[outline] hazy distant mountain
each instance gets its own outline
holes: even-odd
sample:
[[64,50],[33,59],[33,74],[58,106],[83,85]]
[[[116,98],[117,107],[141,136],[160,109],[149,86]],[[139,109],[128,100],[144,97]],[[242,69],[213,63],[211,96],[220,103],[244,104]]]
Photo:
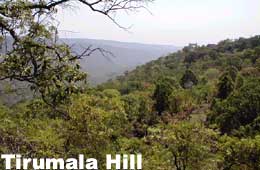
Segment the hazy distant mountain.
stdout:
[[112,52],[113,56],[107,53],[105,57],[99,52],[94,53],[90,56],[81,60],[81,65],[84,71],[87,71],[89,76],[89,82],[92,84],[96,84],[107,81],[109,79],[114,78],[119,75],[124,73],[125,71],[134,69],[136,66],[144,64],[152,60],[154,60],[169,53],[177,51],[179,48],[174,46],[164,45],[145,44],[135,43],[122,42],[106,40],[82,39],[62,39],[62,41],[72,46],[72,50],[78,53],[80,53],[91,44],[93,48],[99,47],[107,51]]
[[[69,45],[75,53],[79,54],[83,52],[87,47],[92,46],[92,48],[101,48],[108,52],[110,52],[114,55],[107,53],[104,55],[97,51],[90,56],[81,60],[81,65],[84,71],[88,72],[88,77],[89,83],[93,85],[104,82],[110,79],[122,74],[126,71],[134,69],[136,66],[144,64],[152,60],[154,60],[160,57],[176,51],[180,48],[174,46],[164,45],[145,44],[137,43],[133,43],[114,41],[106,40],[84,39],[61,39],[60,41],[65,43]],[[4,53],[6,48],[9,49],[11,48],[12,40],[10,37],[6,39],[6,42],[2,44],[2,48],[0,49],[0,53]]]

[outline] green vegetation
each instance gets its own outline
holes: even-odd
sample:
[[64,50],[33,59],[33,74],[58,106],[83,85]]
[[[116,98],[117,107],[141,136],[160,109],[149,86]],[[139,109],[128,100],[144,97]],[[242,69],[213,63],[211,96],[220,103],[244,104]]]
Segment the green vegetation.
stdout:
[[[86,74],[81,72],[77,60],[85,54],[74,56],[66,45],[55,43],[52,34],[55,28],[46,26],[46,22],[38,23],[33,16],[45,17],[54,11],[56,3],[52,1],[46,4],[41,1],[37,4],[26,1],[9,1],[0,4],[0,25],[14,40],[13,49],[9,52],[1,54],[0,73],[0,80],[21,81],[28,83],[28,91],[37,94],[33,98],[25,100],[10,106],[4,103],[0,104],[0,153],[19,153],[27,157],[46,157],[65,158],[74,157],[81,154],[101,160],[99,169],[104,169],[104,156],[109,153],[143,153],[143,170],[159,169],[166,170],[172,169],[179,170],[260,170],[260,36],[245,39],[231,40],[225,40],[216,45],[198,46],[189,46],[180,51],[138,67],[122,76],[93,88],[89,87],[85,84]],[[107,5],[112,5],[107,1],[97,1],[102,3],[101,9],[106,10]],[[14,24],[9,25],[8,18],[13,20]],[[118,7],[111,6],[107,9],[118,9]],[[2,34],[0,39],[5,40],[6,36]],[[9,93],[13,91],[7,87]],[[60,4],[67,1],[61,0]]]
[[[103,90],[108,88],[112,88],[118,90],[122,96],[129,95],[133,95],[141,92],[146,94],[154,104],[151,111],[156,117],[156,123],[152,125],[148,125],[148,132],[144,139],[149,140],[149,145],[154,146],[159,150],[153,152],[163,156],[159,159],[165,163],[162,165],[149,165],[150,169],[160,166],[163,169],[174,169],[178,170],[193,169],[226,169],[224,170],[247,169],[254,170],[260,168],[259,155],[259,138],[260,130],[259,125],[260,115],[260,78],[260,71],[258,62],[260,57],[257,53],[260,45],[260,36],[256,36],[248,39],[228,40],[223,41],[216,45],[212,45],[191,47],[186,47],[181,51],[148,63],[123,76],[119,77],[115,80],[110,81],[99,86],[97,90]],[[149,155],[147,159],[154,157],[153,155]],[[148,160],[152,163],[157,163],[153,160]]]

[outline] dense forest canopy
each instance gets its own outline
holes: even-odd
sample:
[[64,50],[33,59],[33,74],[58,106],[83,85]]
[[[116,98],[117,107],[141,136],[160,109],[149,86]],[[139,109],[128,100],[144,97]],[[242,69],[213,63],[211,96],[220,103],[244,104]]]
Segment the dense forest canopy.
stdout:
[[[57,28],[48,22],[55,13],[58,5],[69,5],[70,0],[50,1],[0,1],[0,11],[1,40],[4,41],[7,36],[12,36],[14,40],[12,49],[1,55],[0,72],[1,82],[7,79],[29,83],[30,91],[40,93],[34,98],[25,100],[10,106],[0,103],[0,153],[19,153],[27,157],[45,157],[66,158],[75,157],[80,154],[96,158],[101,161],[98,169],[105,169],[104,156],[109,153],[143,153],[143,170],[157,169],[194,170],[260,170],[260,36],[221,41],[217,44],[202,45],[190,45],[177,52],[150,62],[118,77],[94,88],[89,87],[84,82],[87,78],[85,73],[81,72],[77,60],[95,50],[87,48],[85,54],[73,55],[66,44],[56,44]],[[114,21],[110,13],[117,9],[134,10],[149,1],[133,0],[90,1],[84,0],[74,1],[89,6],[93,11],[100,12]],[[4,170],[3,163],[1,159],[0,168]],[[41,17],[49,18],[42,23]]]

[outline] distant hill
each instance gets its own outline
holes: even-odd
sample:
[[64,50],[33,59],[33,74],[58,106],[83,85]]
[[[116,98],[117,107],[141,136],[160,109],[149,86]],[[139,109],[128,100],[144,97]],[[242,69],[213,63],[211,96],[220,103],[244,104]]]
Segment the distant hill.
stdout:
[[[94,53],[90,56],[81,60],[80,62],[83,70],[88,72],[88,82],[92,85],[96,85],[123,74],[124,72],[129,70],[133,70],[136,66],[144,64],[152,60],[154,60],[169,53],[176,51],[180,48],[174,46],[160,45],[146,44],[132,43],[113,41],[105,40],[83,39],[61,39],[60,41],[65,43],[72,47],[72,51],[76,53],[81,53],[83,50],[91,45],[93,49],[94,48],[101,48],[113,54],[113,55],[108,53],[104,56],[98,51]],[[28,93],[28,89],[26,83],[18,82],[0,81],[0,100],[11,105],[16,103],[25,99],[31,98],[32,94]],[[6,52],[6,49],[11,49],[12,40],[9,36],[0,48],[0,54]]]
[[[170,53],[175,52],[182,48],[180,47],[165,45],[147,44],[124,42],[115,41],[107,40],[85,39],[73,39],[75,38],[65,39],[64,38],[59,40],[65,43],[72,47],[72,51],[78,54],[82,53],[86,48],[90,46],[93,48],[100,48],[109,53],[103,54],[97,51],[90,56],[81,60],[81,66],[84,71],[88,72],[88,80],[91,85],[94,85],[102,83],[117,76],[122,75],[126,71],[130,71],[136,68],[136,66],[142,65],[150,61],[157,59]],[[4,53],[6,48],[10,49],[12,41],[10,38],[7,38],[6,43],[3,43],[1,48],[0,53]]]
[[138,43],[133,43],[114,41],[106,40],[84,39],[61,39],[61,41],[71,46],[74,52],[80,53],[86,48],[91,45],[93,49],[94,48],[101,48],[107,51],[112,53],[113,55],[106,53],[104,57],[100,52],[97,51],[90,56],[81,60],[81,65],[84,71],[88,72],[89,76],[89,82],[93,85],[101,83],[113,78],[119,75],[121,75],[126,71],[132,70],[138,66],[159,58],[160,57],[176,51],[182,48],[179,47],[167,45],[144,44]]

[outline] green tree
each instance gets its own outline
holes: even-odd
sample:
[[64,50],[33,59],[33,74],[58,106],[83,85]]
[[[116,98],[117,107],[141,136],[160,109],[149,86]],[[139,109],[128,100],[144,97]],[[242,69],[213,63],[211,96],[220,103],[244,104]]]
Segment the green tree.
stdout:
[[260,54],[260,52],[259,47],[254,48],[256,49],[249,49],[245,50],[244,55],[243,54],[244,58],[246,58],[250,59],[253,64],[255,64],[256,60],[259,58]]
[[254,57],[252,62],[254,63],[252,64],[255,64],[258,58],[259,60],[260,56],[260,47],[259,46],[255,48],[254,51],[255,57]]
[[220,145],[220,149],[223,159],[223,163],[220,164],[224,170],[255,170],[260,169],[260,136],[257,136],[251,139],[251,138],[246,139],[248,138],[241,139],[224,136],[225,137],[221,137],[219,145]]
[[230,76],[231,77],[233,81],[235,81],[238,73],[238,69],[234,66],[231,66],[227,68],[226,71]]
[[243,61],[237,56],[231,56],[233,57],[228,57],[227,59],[227,63],[228,65],[237,69],[240,70],[242,66]]
[[217,133],[198,124],[193,124],[186,122],[181,122],[174,125],[170,125],[164,128],[161,132],[162,137],[157,136],[159,143],[164,145],[167,151],[165,154],[171,162],[172,168],[177,170],[210,169],[217,169],[217,164],[219,161],[217,158],[217,154],[211,152],[216,144],[216,140],[218,136]]
[[259,83],[260,85],[260,80],[258,79],[253,79],[245,84],[244,86],[237,90],[230,96],[225,100],[221,102],[217,102],[213,109],[218,116],[217,115],[216,121],[220,128],[222,133],[227,133],[229,134],[242,127],[248,125],[252,124],[258,117],[260,112],[260,88]]
[[144,137],[147,133],[147,128],[157,123],[158,116],[154,113],[152,111],[152,107],[153,103],[152,100],[148,94],[143,92],[136,92],[121,97],[124,103],[125,112],[126,112],[128,120],[130,124],[129,129],[131,129],[132,133],[132,135],[139,138]]
[[233,80],[232,79],[228,73],[224,73],[219,79],[218,86],[217,84],[218,88],[217,97],[221,99],[226,99],[232,92],[234,88]]
[[198,84],[198,80],[196,76],[191,70],[187,69],[182,77],[180,81],[180,85],[184,88],[186,88],[184,89],[190,88],[194,85],[197,85]]
[[169,98],[174,88],[173,85],[169,79],[165,79],[165,78],[161,80],[156,84],[155,92],[154,90],[153,98],[155,101],[154,107],[155,109],[159,114],[160,115],[165,111],[169,109]]
[[260,72],[260,58],[256,60],[256,67]]

